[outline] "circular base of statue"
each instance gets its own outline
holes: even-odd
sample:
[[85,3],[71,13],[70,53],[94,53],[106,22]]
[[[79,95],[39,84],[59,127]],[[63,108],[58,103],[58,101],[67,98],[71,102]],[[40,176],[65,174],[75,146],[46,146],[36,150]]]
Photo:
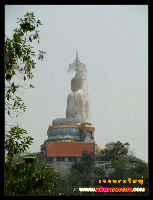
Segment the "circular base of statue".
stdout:
[[50,140],[50,142],[80,142],[82,141],[81,137],[81,133],[84,133],[82,137],[86,138],[89,131],[90,131],[90,138],[87,138],[93,140],[94,138],[94,132],[95,128],[91,123],[87,124],[88,123],[82,124],[81,123],[78,125],[63,125],[49,126],[47,133],[48,137],[48,140]]

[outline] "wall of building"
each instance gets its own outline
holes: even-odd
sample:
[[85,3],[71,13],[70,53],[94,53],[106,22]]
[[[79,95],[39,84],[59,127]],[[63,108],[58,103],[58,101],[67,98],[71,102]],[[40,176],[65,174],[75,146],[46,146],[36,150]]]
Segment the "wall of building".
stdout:
[[[46,162],[50,167],[51,170],[57,173],[60,173],[61,174],[61,178],[62,177],[66,176],[68,172],[70,167],[73,163],[74,162],[69,161],[67,156],[65,159],[65,161],[57,161],[57,158],[55,157],[54,156],[53,161],[46,161]],[[106,172],[107,177],[114,169],[112,168],[111,161],[96,161],[95,163],[95,167],[103,167]],[[79,158],[78,159],[79,161]]]
[[57,160],[56,156],[54,159],[53,157],[53,161],[46,161],[46,162],[50,167],[51,170],[57,173],[60,173],[63,178],[68,173],[69,169],[73,162],[69,161],[67,156],[65,159],[65,161],[57,161]]
[[95,163],[95,167],[103,167],[103,168],[106,172],[106,176],[110,176],[108,175],[114,171],[114,169],[112,167],[111,161],[96,161]]
[[96,143],[95,146],[95,153],[100,152],[100,148]]

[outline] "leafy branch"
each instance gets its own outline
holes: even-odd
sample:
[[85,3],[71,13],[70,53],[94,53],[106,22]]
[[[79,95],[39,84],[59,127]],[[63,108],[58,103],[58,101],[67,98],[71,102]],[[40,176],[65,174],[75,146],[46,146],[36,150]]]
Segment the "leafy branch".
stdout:
[[[32,43],[33,40],[37,40],[39,44],[40,40],[39,33],[39,30],[35,30],[42,24],[40,20],[36,20],[34,14],[35,13],[26,13],[26,15],[24,15],[24,19],[20,18],[20,20],[18,17],[19,28],[15,28],[14,30],[13,39],[9,39],[9,38],[5,36],[5,81],[6,79],[5,88],[5,100],[6,104],[5,108],[7,112],[7,113],[10,117],[12,113],[10,112],[11,108],[12,110],[21,109],[25,112],[26,106],[22,103],[22,99],[16,95],[16,92],[20,90],[18,89],[24,86],[19,86],[19,84],[16,84],[14,81],[12,82],[14,76],[16,75],[20,78],[26,81],[27,77],[28,79],[32,79],[34,78],[33,73],[33,69],[35,69],[36,64],[34,60],[33,60],[36,56],[35,57],[35,52],[31,49],[33,48],[28,42]],[[39,50],[39,52],[37,56],[39,60],[43,60],[44,56],[43,56],[46,52]],[[13,105],[9,103],[10,100],[14,101]],[[34,88],[34,86],[30,84],[30,88]],[[14,94],[14,99],[13,97]]]

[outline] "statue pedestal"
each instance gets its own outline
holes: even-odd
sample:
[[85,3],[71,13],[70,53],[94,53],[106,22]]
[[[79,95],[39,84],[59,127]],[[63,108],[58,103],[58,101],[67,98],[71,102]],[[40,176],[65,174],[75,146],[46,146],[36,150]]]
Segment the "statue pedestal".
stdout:
[[88,123],[86,124],[84,123],[80,125],[63,125],[49,126],[47,133],[48,137],[48,138],[47,142],[84,142],[88,141],[89,142],[93,142],[94,140],[94,133],[95,127],[91,125],[93,124]]

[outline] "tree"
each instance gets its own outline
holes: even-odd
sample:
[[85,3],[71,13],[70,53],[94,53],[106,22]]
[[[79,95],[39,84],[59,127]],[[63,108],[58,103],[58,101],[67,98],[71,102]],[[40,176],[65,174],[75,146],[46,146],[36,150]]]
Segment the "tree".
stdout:
[[[46,163],[44,164],[38,159],[34,156],[28,156],[30,157],[25,157],[28,159],[28,163],[27,161],[26,164],[22,162],[16,163],[12,163],[6,162],[5,165],[5,194],[10,195],[38,195],[42,194],[44,195],[53,194],[56,187],[58,178],[56,173],[51,172],[48,165]],[[11,168],[10,166],[11,163]]]
[[[38,40],[38,44],[39,42],[39,30],[36,29],[41,25],[42,25],[40,20],[36,20],[34,14],[35,13],[26,13],[26,15],[24,15],[24,19],[20,18],[22,19],[16,18],[20,21],[16,22],[19,23],[19,28],[15,28],[14,30],[13,39],[11,39],[5,36],[5,108],[6,112],[9,116],[14,117],[13,115],[14,111],[16,115],[16,118],[21,111],[21,110],[25,111],[26,107],[23,101],[17,94],[20,88],[24,88],[24,86],[19,84],[20,83],[15,83],[13,78],[16,77],[25,81],[26,81],[27,78],[30,79],[34,78],[32,71],[34,69],[35,69],[36,64],[34,60],[35,56],[35,52],[31,50],[34,48],[30,44],[34,40]],[[41,51],[39,49],[38,60],[43,59],[43,54],[47,53],[43,51]],[[31,88],[35,87],[30,84],[30,88]]]
[[9,163],[13,161],[14,156],[19,155],[17,154],[24,152],[28,147],[29,149],[29,144],[30,146],[33,142],[32,143],[33,138],[29,136],[27,138],[26,135],[27,134],[26,130],[22,129],[17,125],[17,126],[12,127],[8,134],[5,135],[6,139],[5,137],[5,149],[8,153],[7,156],[7,160]]
[[[41,25],[42,25],[40,20],[35,19],[34,13],[26,13],[23,19],[18,18],[19,28],[14,28],[13,40],[5,36],[5,109],[5,113],[12,118],[16,117],[23,111],[25,112],[26,107],[22,99],[18,95],[19,89],[25,87],[19,83],[15,83],[14,77],[17,77],[26,81],[27,78],[30,79],[34,78],[32,70],[35,68],[36,64],[33,59],[35,58],[35,52],[31,50],[33,47],[28,43],[32,43],[33,40],[38,40],[39,44],[39,30],[36,29]],[[8,151],[8,159],[13,160],[14,155],[25,151],[31,144],[33,139],[25,136],[27,133],[25,129],[19,127],[19,125],[13,126],[6,121],[5,122],[5,146],[6,154]],[[43,56],[46,52],[39,50],[38,60],[43,59]],[[30,87],[32,88],[34,87],[30,83]],[[21,143],[17,142],[21,139]]]
[[129,157],[128,155],[129,161],[130,165],[129,163],[129,169],[130,173],[132,176],[132,178],[135,178],[144,176],[144,174],[148,173],[148,166],[146,162],[138,158],[136,158],[136,156],[129,155]]
[[[17,195],[38,194],[52,194],[57,184],[57,175],[49,170],[48,164],[42,164],[39,160],[35,158],[33,163],[30,162],[25,164],[22,162],[17,163],[13,162],[14,157],[20,153],[22,153],[27,150],[32,143],[33,137],[27,136],[27,131],[24,129],[19,127],[19,125],[13,126],[6,121],[5,138],[5,151],[7,152],[7,156],[5,162],[5,194]],[[30,79],[34,78],[32,69],[33,70],[36,64],[34,60],[35,56],[35,53],[29,43],[32,43],[33,40],[38,40],[39,44],[39,30],[36,30],[40,24],[42,25],[40,20],[35,19],[34,13],[26,13],[23,20],[18,18],[19,28],[14,29],[13,39],[5,38],[5,106],[6,114],[12,118],[16,117],[23,111],[25,112],[26,107],[22,99],[18,95],[19,89],[25,87],[19,83],[15,83],[15,76],[26,81],[27,78]],[[46,52],[39,50],[38,60],[43,59],[43,56]],[[30,84],[31,89],[35,87]],[[7,129],[8,126],[11,126],[11,129]],[[14,112],[16,116],[12,116]]]
[[[34,159],[35,166],[34,164],[30,162],[25,165],[24,163],[20,161],[19,163],[13,162],[13,158],[20,153],[23,152],[31,145],[33,138],[24,136],[27,134],[25,130],[20,128],[19,126],[14,126],[16,127],[12,127],[9,133],[5,142],[5,148],[8,152],[8,156],[7,159],[5,163],[5,194],[10,195],[16,195],[47,194],[51,194],[55,191],[54,190],[57,185],[57,181],[58,179],[57,175],[49,170],[48,171],[49,167],[47,164],[43,164],[39,159],[35,158]],[[33,161],[33,157],[29,157],[32,158]]]
[[[92,153],[87,153],[87,151],[83,151],[82,153],[82,157],[80,159],[76,161],[70,166],[68,174],[62,182],[60,181],[57,188],[57,192],[61,191],[62,193],[66,194],[70,194],[70,195],[74,194],[83,195],[87,194],[89,195],[92,193],[80,193],[79,191],[79,187],[95,187],[95,180],[98,184],[99,179],[104,178],[106,177],[106,173],[103,168],[104,167],[95,167],[95,155]],[[61,190],[62,188],[62,192]]]
[[116,142],[118,143],[110,142],[112,143],[108,143],[104,146],[106,147],[100,151],[101,152],[96,155],[96,160],[104,161],[108,161],[115,160],[119,157],[117,156],[126,156],[128,152],[128,148],[129,144],[128,142],[124,144],[123,144],[119,141]]
[[127,179],[130,177],[128,176],[132,177],[130,176],[129,171],[129,158],[126,156],[119,156],[118,159],[112,161],[112,166],[115,170],[116,171],[112,172],[111,177],[112,175],[113,179],[119,179],[124,180],[122,179]]
[[100,182],[98,181],[106,178],[106,171],[105,171],[103,166],[101,167],[94,167],[94,178],[97,183]]
[[78,161],[73,163],[70,168],[70,172],[69,177],[74,180],[74,182],[78,183],[79,181],[79,184],[84,184],[82,185],[86,186],[90,184],[90,180],[93,179],[94,165],[95,158],[93,154],[94,153],[87,153],[87,151],[83,151],[82,154],[82,158]]
[[112,162],[112,166],[114,169],[114,170],[109,178],[123,179],[132,178],[136,178],[139,176],[143,176],[143,174],[147,173],[148,169],[148,167],[146,163],[140,159],[135,157],[135,156],[129,154],[129,148],[130,144],[127,142],[123,144],[119,141],[115,142],[108,143],[106,144],[104,149],[101,150],[99,154],[96,155],[96,160],[106,161],[110,161]]

